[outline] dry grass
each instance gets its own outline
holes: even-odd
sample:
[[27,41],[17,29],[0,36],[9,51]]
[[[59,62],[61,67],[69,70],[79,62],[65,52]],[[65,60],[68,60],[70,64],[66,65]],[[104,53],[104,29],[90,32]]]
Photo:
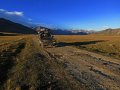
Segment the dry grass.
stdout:
[[67,45],[78,46],[80,48],[88,50],[94,52],[100,53],[104,55],[105,55],[119,59],[120,59],[120,36],[112,36],[96,35],[86,35],[82,36],[76,35],[70,36],[72,35],[65,35],[61,36],[63,35],[57,35],[59,36],[55,36],[57,40],[57,42],[62,42],[63,45]]
[[[81,87],[78,82],[74,81],[73,77],[72,77],[57,63],[53,60],[50,59],[52,59],[47,52],[45,52],[41,47],[40,49],[39,42],[35,39],[37,39],[36,36],[30,35],[25,35],[27,36],[21,35],[23,36],[1,36],[0,40],[2,43],[0,49],[0,53],[2,56],[4,52],[5,58],[5,60],[2,59],[4,58],[0,58],[0,74],[1,72],[3,77],[0,77],[0,82],[1,82],[0,86],[0,90],[49,90],[51,87],[52,89],[53,90],[69,90],[75,88],[77,88],[76,89]],[[3,78],[5,79],[2,79]]]
[[[46,90],[51,88],[54,90],[71,90],[76,89],[80,90],[81,88],[81,86],[79,82],[77,81],[70,75],[68,73],[62,66],[61,68],[61,64],[56,61],[54,57],[50,56],[50,54],[45,51],[41,48],[40,49],[39,42],[35,39],[37,39],[37,37],[32,35],[23,35],[21,36],[0,36],[0,46],[0,53],[1,57],[5,56],[4,60],[3,58],[0,58],[0,73],[2,73],[2,76],[0,76],[0,82],[1,82],[0,86],[0,90],[26,90],[24,89],[34,90],[38,89],[39,90]],[[91,35],[83,36],[79,36],[75,35],[77,36],[55,36],[55,37],[57,40],[57,42],[62,42],[63,46],[71,45],[72,46],[77,46],[77,47],[91,51],[97,52],[117,58],[119,58],[120,56],[120,39],[119,41],[120,37],[118,36],[99,36]]]

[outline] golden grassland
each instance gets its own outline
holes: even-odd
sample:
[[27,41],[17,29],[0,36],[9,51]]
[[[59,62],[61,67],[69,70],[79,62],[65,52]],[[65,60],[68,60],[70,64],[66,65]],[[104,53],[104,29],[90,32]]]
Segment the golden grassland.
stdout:
[[[24,71],[28,68],[25,68],[26,66],[25,62],[26,63],[27,61],[25,60],[29,60],[26,58],[30,56],[32,51],[29,50],[31,50],[35,51],[33,50],[34,48],[29,45],[33,43],[30,43],[31,39],[33,36],[34,35],[23,35],[21,36],[0,36],[0,72],[2,75],[0,77],[0,82],[1,82],[0,86],[0,90],[20,90],[22,89],[18,89],[20,84],[21,83],[22,83],[21,79],[26,78],[28,77],[24,75],[26,75]],[[26,81],[25,81],[25,82],[29,83]],[[20,82],[19,84],[17,83]]]
[[[0,36],[0,56],[1,54],[0,61],[0,73],[2,74],[0,77],[0,82],[1,82],[0,86],[0,90],[24,90],[29,88],[31,90],[38,89],[43,90],[41,89],[48,90],[44,88],[49,88],[49,85],[54,85],[56,86],[56,90],[65,90],[66,87],[69,88],[75,89],[75,87],[77,88],[76,90],[79,88],[80,88],[79,82],[74,81],[73,77],[69,76],[67,72],[57,63],[53,60],[50,60],[50,56],[41,48],[40,48],[37,36],[33,35],[21,35],[19,36]],[[114,36],[94,35],[86,35],[82,36],[78,35],[56,35],[55,38],[58,41],[58,47],[60,43],[63,47],[66,46],[74,46],[83,49],[98,53],[119,59],[120,57],[120,36]]]
[[[68,88],[79,88],[80,87],[78,83],[79,82],[74,81],[74,79],[70,76],[68,76],[68,73],[58,64],[50,59],[49,55],[41,48],[40,48],[38,40],[34,40],[39,38],[33,35],[23,35],[21,36],[0,36],[0,42],[2,42],[1,46],[0,47],[0,74],[1,72],[2,76],[0,76],[0,82],[1,82],[0,86],[0,90],[49,90],[49,89],[51,85],[55,85],[56,90],[65,90],[66,86]],[[57,78],[56,76],[57,74]],[[74,87],[73,86],[74,84]]]
[[32,35],[19,35],[21,36],[17,35],[19,36],[0,36],[0,45],[4,43],[9,43],[10,42],[19,40],[25,38],[32,37]]
[[76,46],[82,49],[88,50],[94,52],[98,53],[112,57],[119,59],[120,59],[120,36],[113,36],[97,35],[82,35],[84,36],[78,35],[56,35],[55,37],[57,41],[57,42],[61,42],[65,45],[68,46],[66,45]]

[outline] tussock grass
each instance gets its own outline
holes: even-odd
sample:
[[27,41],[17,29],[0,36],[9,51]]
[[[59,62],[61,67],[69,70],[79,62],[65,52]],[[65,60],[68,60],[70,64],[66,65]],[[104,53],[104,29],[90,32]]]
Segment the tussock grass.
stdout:
[[[6,69],[5,71],[7,71],[4,75],[6,78],[2,81],[5,81],[0,85],[0,89],[3,90],[52,90],[70,90],[77,89],[82,90],[80,84],[70,75],[64,69],[60,64],[56,62],[54,58],[51,56],[39,46],[39,42],[35,39],[37,39],[36,36],[21,36],[23,37],[22,40],[20,36],[15,36],[11,37],[5,36],[7,37],[2,37],[1,41],[2,40],[6,40],[5,41],[4,43],[9,42],[6,44],[2,44],[0,50],[1,50],[1,54],[4,50],[9,50],[10,52],[14,52],[14,56],[11,57],[12,62],[9,62],[12,64],[9,68],[5,66],[2,67]],[[9,66],[10,64],[5,63],[5,65],[7,65]],[[10,60],[9,58],[8,61]],[[1,71],[1,67],[0,69]]]
[[63,42],[61,43],[65,46],[70,46],[68,45],[72,46],[76,46],[80,48],[88,50],[93,52],[100,53],[104,55],[105,55],[119,59],[120,59],[120,36],[113,36],[97,35],[87,35],[83,36],[77,35],[70,36],[72,35],[65,35],[67,36],[63,35],[57,35],[59,36],[55,36],[57,40],[57,42]]

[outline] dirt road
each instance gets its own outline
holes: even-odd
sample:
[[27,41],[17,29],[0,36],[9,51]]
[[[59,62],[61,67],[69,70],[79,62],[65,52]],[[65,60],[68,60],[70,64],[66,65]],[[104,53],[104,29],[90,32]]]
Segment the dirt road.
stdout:
[[25,37],[25,38],[2,45],[1,44],[0,53],[0,74],[1,72],[0,81],[0,90],[120,90],[120,60],[115,59],[94,53],[79,49],[75,47],[69,46],[63,46],[51,48],[42,48],[40,47],[38,38],[36,36],[28,37],[29,36]]
[[64,46],[62,47],[50,48],[46,48],[46,52],[49,54],[52,59],[53,60],[61,66],[70,76],[74,78],[74,80],[78,82],[83,86],[85,90],[120,90],[120,60],[114,59],[94,53],[78,49],[78,48],[70,46]]

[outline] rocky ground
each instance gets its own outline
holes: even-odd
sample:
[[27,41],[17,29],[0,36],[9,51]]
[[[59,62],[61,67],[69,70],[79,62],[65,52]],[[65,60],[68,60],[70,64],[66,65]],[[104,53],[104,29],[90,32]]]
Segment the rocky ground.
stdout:
[[39,44],[39,41],[36,35],[31,37],[24,38],[24,37],[10,43],[1,44],[0,50],[0,56],[1,54],[0,61],[0,89],[3,90],[120,90],[120,60],[115,59],[105,56],[90,52],[83,50],[80,49],[73,46],[61,46],[50,48],[41,48]]
[[48,48],[46,49],[53,58],[57,63],[61,64],[61,68],[62,66],[66,72],[68,72],[73,78],[84,86],[86,90],[119,90],[120,88],[120,60],[113,59],[108,57],[97,54],[90,52],[78,49],[74,47],[66,46],[66,47]]

